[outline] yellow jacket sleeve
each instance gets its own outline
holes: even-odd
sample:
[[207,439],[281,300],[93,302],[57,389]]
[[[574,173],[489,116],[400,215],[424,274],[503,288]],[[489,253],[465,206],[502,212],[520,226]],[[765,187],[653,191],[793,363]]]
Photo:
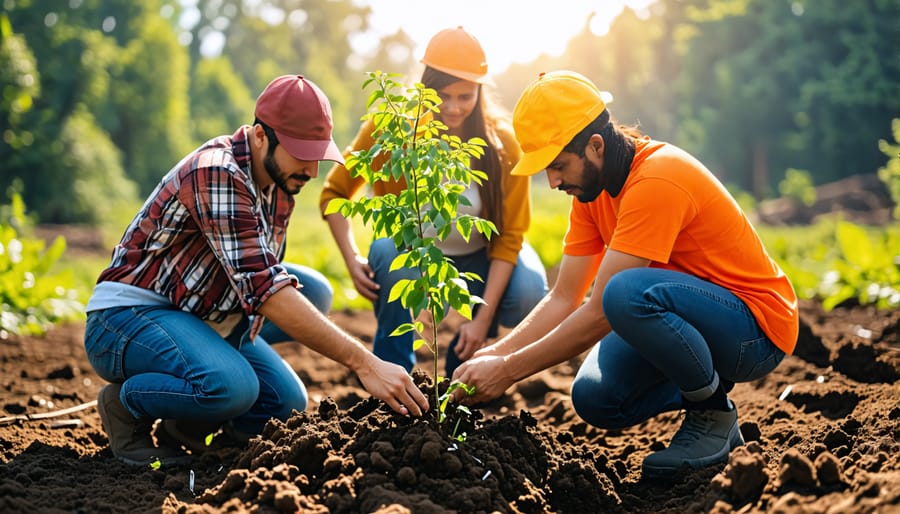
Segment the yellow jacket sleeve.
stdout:
[[[531,214],[530,177],[513,176],[509,173],[521,156],[521,151],[511,128],[507,126],[500,126],[497,130],[503,148],[499,149],[502,157],[501,168],[501,179],[503,183],[503,226],[501,234],[493,236],[490,247],[490,258],[503,260],[515,264],[526,233],[529,227]],[[365,185],[365,180],[361,177],[353,177],[345,166],[337,164],[326,175],[319,201],[320,210],[323,216],[329,202],[336,198],[353,199]],[[368,119],[362,125],[354,140],[344,153],[345,158],[355,151],[371,148],[374,143],[373,132],[374,124]],[[398,194],[405,189],[405,181],[379,182],[372,185],[372,194],[378,196],[388,193]],[[385,159],[379,156],[373,164],[376,169],[382,165]]]
[[524,235],[530,226],[531,208],[531,177],[525,176],[512,176],[510,172],[521,156],[521,150],[510,126],[502,125],[498,127],[498,136],[504,148],[500,151],[502,158],[501,162],[503,186],[503,227],[500,235],[495,235],[491,242],[490,253],[490,258],[503,260],[515,264],[524,240]]

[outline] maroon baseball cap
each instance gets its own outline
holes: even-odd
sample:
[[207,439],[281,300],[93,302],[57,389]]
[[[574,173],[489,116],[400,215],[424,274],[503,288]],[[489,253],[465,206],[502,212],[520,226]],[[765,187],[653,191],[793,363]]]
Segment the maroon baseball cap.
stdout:
[[273,129],[279,141],[290,155],[300,160],[309,161],[328,160],[344,164],[343,156],[332,137],[333,124],[331,107],[328,98],[314,83],[300,75],[284,75],[271,81],[256,100],[255,117]]

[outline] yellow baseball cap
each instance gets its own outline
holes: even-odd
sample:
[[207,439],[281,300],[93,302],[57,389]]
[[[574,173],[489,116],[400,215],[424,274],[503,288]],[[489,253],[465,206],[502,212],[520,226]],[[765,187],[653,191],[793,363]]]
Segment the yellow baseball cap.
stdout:
[[511,171],[511,175],[530,176],[544,170],[572,139],[606,109],[607,99],[612,97],[607,93],[602,92],[587,78],[576,72],[563,70],[543,73],[523,91],[516,104],[513,113],[513,129],[523,153],[521,158]]

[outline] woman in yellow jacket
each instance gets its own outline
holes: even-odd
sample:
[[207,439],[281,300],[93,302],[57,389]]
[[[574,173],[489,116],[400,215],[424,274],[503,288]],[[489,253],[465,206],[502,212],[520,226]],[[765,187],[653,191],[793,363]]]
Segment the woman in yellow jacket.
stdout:
[[[476,306],[472,320],[464,322],[448,348],[446,363],[448,377],[461,362],[483,346],[488,338],[496,336],[498,325],[515,326],[548,292],[545,270],[536,253],[524,240],[531,216],[530,178],[509,175],[521,154],[508,119],[497,114],[482,87],[491,84],[484,53],[477,39],[460,27],[440,31],[431,39],[421,62],[426,65],[420,81],[427,87],[437,91],[442,100],[438,117],[448,128],[448,133],[464,140],[479,136],[488,143],[484,156],[471,166],[487,173],[489,179],[481,185],[471,184],[465,194],[472,206],[460,206],[460,214],[473,214],[492,221],[500,232],[489,241],[475,232],[467,243],[456,231],[438,245],[459,270],[477,273],[485,281],[468,281],[469,292],[484,298],[485,304]],[[391,239],[385,238],[373,241],[367,258],[362,256],[354,239],[350,222],[338,213],[325,216],[356,288],[362,296],[372,301],[378,325],[372,349],[377,356],[412,370],[415,363],[412,332],[397,337],[388,335],[400,324],[410,322],[410,314],[398,301],[388,302],[387,297],[392,285],[402,278],[410,278],[407,270],[388,271],[397,251]],[[366,185],[362,177],[353,177],[344,166],[337,165],[327,174],[320,199],[323,214],[330,200],[337,198],[351,199]],[[346,154],[373,146],[373,124],[366,121]],[[407,187],[404,182],[373,183],[372,194],[398,193]]]

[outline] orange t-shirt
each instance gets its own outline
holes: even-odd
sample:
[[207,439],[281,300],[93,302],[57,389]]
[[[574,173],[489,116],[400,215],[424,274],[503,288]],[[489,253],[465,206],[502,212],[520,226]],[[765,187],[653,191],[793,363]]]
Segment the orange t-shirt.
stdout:
[[582,203],[574,199],[571,207],[569,224],[564,243],[564,254],[578,256],[604,253],[606,247],[652,261],[651,266],[687,273],[729,289],[747,305],[768,337],[782,350],[791,355],[796,344],[799,327],[797,297],[789,279],[767,253],[753,226],[727,190],[705,166],[686,152],[673,145],[644,138],[638,142],[628,177],[620,194],[614,199],[604,190],[592,203]]

